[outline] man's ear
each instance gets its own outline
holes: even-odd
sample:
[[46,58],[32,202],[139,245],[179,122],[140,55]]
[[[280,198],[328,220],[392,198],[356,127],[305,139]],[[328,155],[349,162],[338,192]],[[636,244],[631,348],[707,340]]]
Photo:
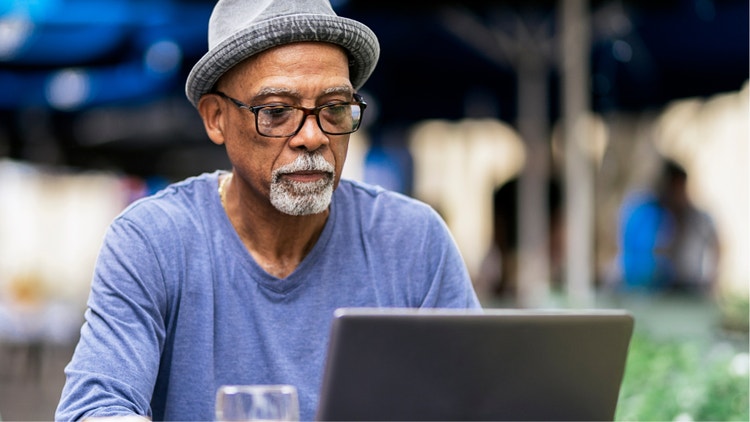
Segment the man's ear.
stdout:
[[217,95],[209,94],[201,97],[197,107],[203,121],[205,129],[211,141],[218,145],[222,145],[225,141],[224,132],[224,108],[221,103],[220,99]]

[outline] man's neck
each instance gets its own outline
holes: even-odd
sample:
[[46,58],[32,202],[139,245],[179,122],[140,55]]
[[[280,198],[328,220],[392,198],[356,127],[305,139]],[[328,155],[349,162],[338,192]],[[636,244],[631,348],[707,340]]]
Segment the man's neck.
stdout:
[[231,222],[248,251],[259,265],[268,273],[278,278],[284,278],[291,274],[313,248],[321,234],[328,218],[329,210],[319,214],[303,216],[293,216],[282,213],[269,204],[265,206],[258,206],[258,202],[254,202],[254,206],[240,207],[239,202],[227,201],[226,206],[227,213]]

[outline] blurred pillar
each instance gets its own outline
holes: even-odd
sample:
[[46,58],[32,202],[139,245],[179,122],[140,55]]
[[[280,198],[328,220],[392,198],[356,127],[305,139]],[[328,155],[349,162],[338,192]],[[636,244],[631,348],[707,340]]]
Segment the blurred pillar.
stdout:
[[592,282],[594,209],[593,203],[594,193],[594,171],[591,161],[587,158],[586,149],[590,141],[587,124],[587,117],[590,106],[589,95],[589,72],[590,30],[587,0],[559,0],[560,24],[561,29],[560,64],[562,75],[562,111],[565,152],[564,157],[564,175],[566,242],[566,252],[565,279],[570,305],[576,307],[587,307],[593,304],[593,280]]
[[549,226],[547,195],[547,182],[549,175],[549,154],[548,133],[549,119],[547,113],[548,88],[547,81],[549,70],[547,62],[539,48],[530,48],[518,56],[517,66],[518,90],[517,94],[518,114],[518,130],[526,144],[527,162],[519,178],[518,201],[518,270],[517,301],[523,307],[543,307],[549,299],[550,285]]
[[[516,72],[518,84],[517,99],[518,114],[517,119],[517,130],[525,142],[527,162],[519,177],[518,202],[518,245],[517,302],[522,307],[542,307],[547,305],[550,298],[550,274],[548,197],[547,192],[550,162],[548,102],[548,78],[552,60],[550,44],[555,36],[549,34],[551,25],[545,17],[550,13],[533,2],[523,3],[518,13],[508,9],[501,2],[492,7],[489,16],[508,16],[512,18],[487,25],[467,8],[449,7],[442,9],[441,17],[446,28],[486,57],[501,66],[511,65]],[[515,26],[507,25],[508,21],[515,22]]]

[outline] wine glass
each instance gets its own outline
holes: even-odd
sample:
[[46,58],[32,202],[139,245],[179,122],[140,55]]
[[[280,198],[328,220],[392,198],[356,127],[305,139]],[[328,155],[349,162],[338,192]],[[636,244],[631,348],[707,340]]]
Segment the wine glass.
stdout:
[[293,385],[223,385],[217,390],[215,411],[216,421],[299,421],[299,408],[297,390]]

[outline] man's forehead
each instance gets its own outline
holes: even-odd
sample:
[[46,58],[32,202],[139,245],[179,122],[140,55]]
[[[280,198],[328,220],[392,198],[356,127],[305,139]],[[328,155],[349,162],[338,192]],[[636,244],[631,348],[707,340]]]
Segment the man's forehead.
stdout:
[[[260,77],[284,76],[284,71],[289,68],[289,64],[281,67],[279,63],[274,63],[274,60],[296,50],[307,57],[301,59],[295,58],[293,64],[319,61],[327,54],[341,54],[342,62],[342,69],[346,69],[347,75],[346,79],[349,81],[348,57],[346,51],[338,45],[322,42],[297,42],[274,47],[247,58],[228,70],[217,82],[216,86],[222,88],[229,83],[233,84],[237,83],[243,85],[244,90],[249,88],[245,85],[251,84]],[[343,92],[352,92],[351,84],[349,83],[345,86],[329,88],[330,93]],[[281,90],[294,88],[268,86],[268,89],[278,89],[280,94],[284,94]],[[307,53],[302,53],[300,49],[306,49]],[[274,71],[273,66],[281,68]],[[333,70],[336,66],[327,68]],[[285,94],[294,94],[292,91]],[[266,66],[271,64],[271,68]],[[311,47],[314,51],[309,50]]]

